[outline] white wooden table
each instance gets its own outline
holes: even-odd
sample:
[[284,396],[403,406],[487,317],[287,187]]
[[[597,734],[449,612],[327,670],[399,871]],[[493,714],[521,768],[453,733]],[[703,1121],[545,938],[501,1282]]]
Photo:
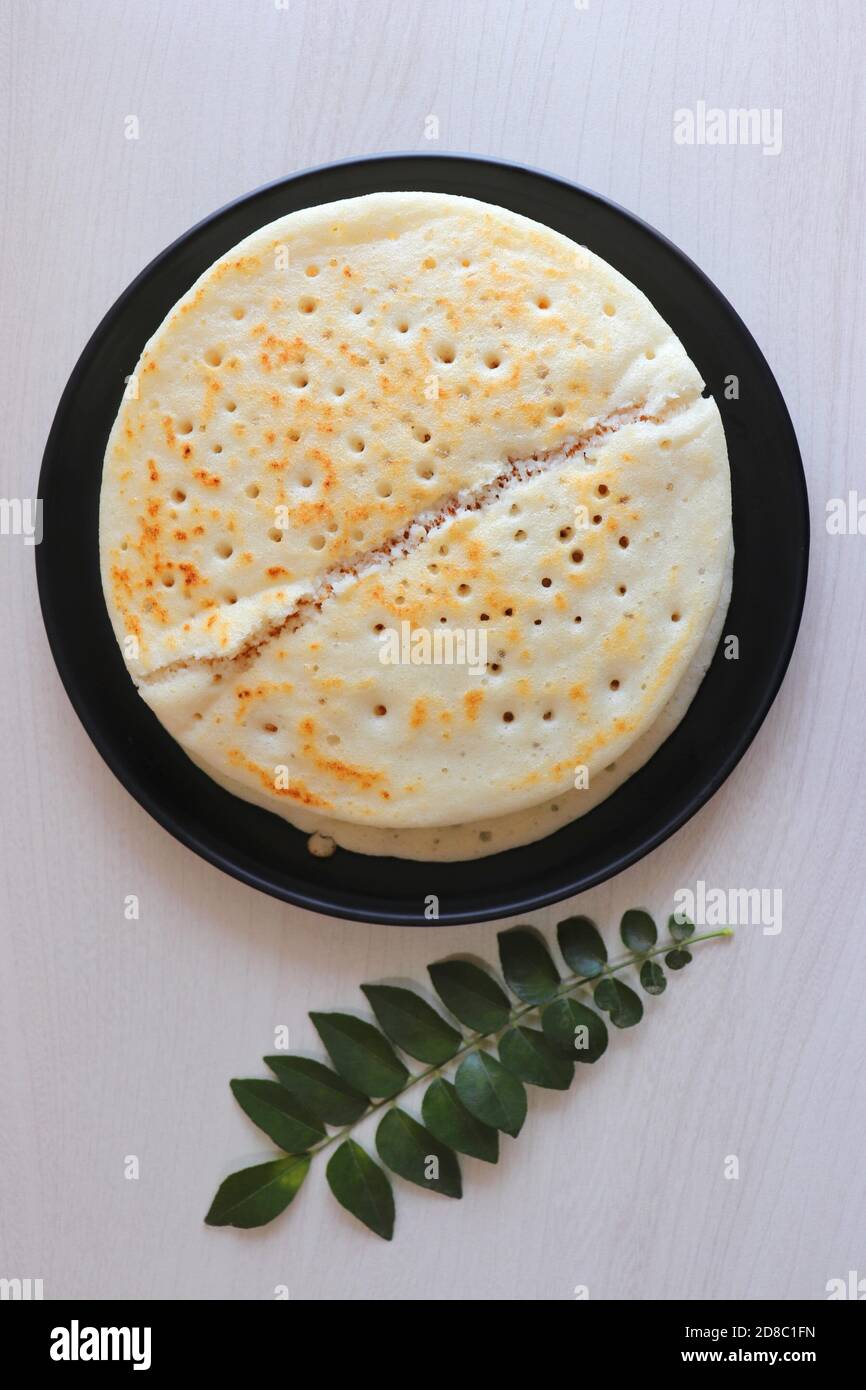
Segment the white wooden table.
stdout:
[[[467,1161],[465,1201],[448,1203],[400,1185],[395,1242],[377,1242],[337,1208],[315,1170],[293,1210],[261,1233],[207,1230],[201,1220],[220,1177],[270,1151],[232,1102],[228,1077],[253,1073],[283,1022],[299,1051],[319,1052],[306,1010],[359,1006],[361,980],[423,979],[428,960],[460,950],[494,958],[497,924],[426,932],[333,922],[270,901],[205,865],[153,823],[104,767],[66,702],[40,626],[31,547],[2,536],[0,791],[3,800],[0,998],[0,1276],[43,1278],[45,1296],[272,1299],[276,1285],[315,1299],[572,1299],[579,1284],[595,1298],[825,1297],[828,1279],[866,1273],[864,831],[864,536],[826,534],[825,502],[866,484],[863,6],[859,0],[588,0],[364,0],[193,0],[0,0],[0,108],[2,112],[3,496],[31,497],[54,406],[87,336],[117,295],[152,256],[209,211],[269,180],[332,159],[396,149],[468,151],[534,164],[603,192],[657,226],[696,260],[736,306],[767,355],[795,420],[809,481],[814,532],[809,593],[798,646],[782,692],[752,749],[715,799],[660,851],[576,904],[613,932],[624,908],[642,903],[665,915],[678,885],[781,887],[785,920],[778,936],[744,927],[733,944],[711,945],[566,1097],[534,1091],[528,1125],[495,1170]],[[674,143],[674,111],[698,105],[782,110],[782,150]],[[139,896],[140,921],[124,920],[126,895]],[[726,1156],[739,1157],[739,1180],[724,1179]],[[138,1156],[139,1180],[124,1178],[125,1156]],[[424,138],[429,115],[439,117],[439,142]],[[548,928],[566,913],[562,906],[535,919]],[[128,116],[139,118],[139,139],[124,137]]]

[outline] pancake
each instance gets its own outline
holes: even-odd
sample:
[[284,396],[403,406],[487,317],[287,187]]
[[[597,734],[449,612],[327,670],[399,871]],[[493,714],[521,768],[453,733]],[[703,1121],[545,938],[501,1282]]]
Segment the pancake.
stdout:
[[377,194],[292,214],[252,235],[205,272],[147,343],[108,443],[100,508],[100,549],[106,604],[138,691],[190,756],[218,782],[292,820],[406,837],[414,856],[432,858],[436,831],[462,827],[484,821],[537,826],[540,807],[573,796],[577,769],[595,794],[608,767],[639,746],[701,663],[702,643],[720,602],[731,543],[730,484],[721,418],[681,344],[644,296],[605,262],[551,230],[498,208],[441,194]]

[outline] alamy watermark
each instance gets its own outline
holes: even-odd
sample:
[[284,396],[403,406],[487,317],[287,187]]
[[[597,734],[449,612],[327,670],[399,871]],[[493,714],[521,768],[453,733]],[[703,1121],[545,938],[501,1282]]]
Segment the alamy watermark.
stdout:
[[709,927],[747,925],[762,926],[764,935],[778,935],[782,929],[782,890],[778,888],[708,888],[704,880],[698,880],[694,888],[678,888],[674,894],[674,918],[680,923],[688,920],[698,926]]
[[673,114],[673,141],[679,145],[748,145],[761,146],[763,155],[778,156],[782,147],[782,112],[780,108],[729,108],[708,107],[706,101],[698,100],[693,108],[677,108]]
[[0,498],[0,536],[22,536],[26,545],[37,545],[41,543],[43,533],[42,500],[30,498]]
[[483,629],[442,627],[432,630],[422,627],[413,628],[408,620],[403,620],[398,628],[384,628],[377,634],[380,642],[379,661],[386,665],[451,665],[466,666],[470,674],[480,676],[487,669],[487,633]]

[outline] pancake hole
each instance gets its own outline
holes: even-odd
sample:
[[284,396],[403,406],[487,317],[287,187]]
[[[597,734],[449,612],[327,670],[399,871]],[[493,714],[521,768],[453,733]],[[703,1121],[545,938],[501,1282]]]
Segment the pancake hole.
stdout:
[[601,514],[595,514],[592,519],[594,525],[598,525],[602,523],[602,518]]
[[582,624],[582,615],[576,615],[573,620],[575,624]]
[[479,621],[484,622],[489,622],[489,616],[486,612],[482,612],[479,616]]
[[305,473],[299,476],[298,481],[299,485],[303,488],[310,488],[313,484],[313,479],[311,475],[307,473]]
[[233,590],[228,590],[223,593],[223,601],[232,606],[237,603],[237,595]]
[[571,559],[576,564],[581,564],[584,558],[584,553],[581,549],[576,549],[571,552]]
[[308,277],[313,278],[319,274],[319,270],[318,266],[314,264],[311,264],[307,266],[305,273]]
[[505,711],[502,716],[503,722],[510,723],[514,721],[514,715],[512,711]]
[[525,530],[519,528],[514,534],[514,539],[518,541],[523,541],[527,538],[527,534]]
[[345,393],[345,386],[341,383],[337,383],[333,389],[335,397],[342,397]]
[[603,306],[603,311],[606,316],[611,317],[616,314],[616,306],[610,302],[606,302]]
[[436,268],[437,263],[435,258],[431,256],[427,256],[422,263],[423,268],[429,270]]
[[548,588],[551,587],[552,582],[551,578],[547,577],[543,577],[541,581],[542,587]]
[[212,452],[216,454],[220,454],[223,450],[223,446],[220,442],[215,442],[212,447]]
[[168,574],[163,577],[162,583],[163,582],[164,587],[169,588],[173,587],[175,583],[175,579],[172,574]]
[[360,315],[363,311],[363,303],[355,303],[352,307],[352,313],[356,315]]
[[275,542],[281,542],[283,538],[282,530],[276,527],[271,527],[268,531],[268,538]]
[[315,550],[322,550],[325,546],[326,543],[324,535],[318,534],[312,537],[310,541],[310,546]]
[[428,430],[425,427],[417,425],[413,427],[413,432],[414,436],[419,442],[426,443],[430,442],[432,436]]
[[503,610],[504,616],[509,616],[507,617],[513,616],[514,611],[513,607],[509,606]]
[[493,673],[497,674],[501,672],[502,668],[500,663],[496,662],[488,665],[488,669]]
[[452,364],[455,360],[456,355],[454,346],[449,343],[443,343],[438,346],[437,351],[437,356],[439,360],[445,364]]
[[543,713],[543,720],[550,721],[553,717],[553,710],[548,710]]
[[393,489],[390,483],[386,479],[381,479],[377,484],[376,489],[378,496],[382,498],[389,498],[392,494]]
[[546,310],[550,308],[550,298],[545,294],[540,294],[536,299],[536,305],[541,310]]
[[611,679],[609,687],[613,691],[619,690],[620,686],[620,681],[617,679]]
[[435,470],[428,462],[417,466],[416,472],[418,476],[425,480],[431,480],[435,475]]
[[172,491],[172,498],[175,502],[180,503],[185,502],[187,494],[183,489],[177,488]]
[[236,306],[232,312],[233,316],[236,320],[240,320],[245,317],[246,311],[243,306]]
[[541,626],[542,624],[542,619],[537,617],[534,621],[534,625],[537,626]]
[[200,712],[195,712],[193,718],[198,721],[202,720],[203,716]]
[[278,727],[275,723],[271,722],[265,722],[262,727],[265,731],[269,733],[275,733],[278,731]]
[[205,354],[205,360],[207,364],[213,367],[218,367],[222,361],[222,355],[218,349],[214,348],[209,348]]
[[365,446],[364,440],[358,435],[354,435],[349,438],[349,446],[351,450],[359,454],[364,452]]
[[462,597],[466,597],[471,593],[471,589],[469,585],[465,583],[461,583],[457,589],[457,593]]
[[298,307],[301,313],[308,314],[315,312],[318,302],[317,300],[310,296],[304,296],[299,300]]
[[233,547],[227,540],[222,540],[216,547],[216,554],[222,558],[226,559],[230,558],[233,553]]
[[572,536],[573,532],[572,528],[569,526],[565,526],[560,529],[558,534],[561,540],[567,540]]
[[299,442],[300,438],[300,432],[295,428],[290,428],[287,432],[287,438],[292,442]]
[[676,611],[671,614],[671,622],[679,622],[681,618],[680,612]]
[[409,331],[409,322],[405,319],[401,319],[397,324],[398,333],[404,334]]
[[629,538],[624,535],[619,538],[619,542],[620,547],[624,549],[628,548],[629,544]]
[[300,390],[307,387],[309,379],[305,372],[299,370],[292,373],[290,380],[295,387]]
[[609,489],[607,485],[603,483],[600,483],[597,489],[598,496],[607,496],[609,492]]
[[387,711],[386,705],[379,704],[374,707],[374,714],[378,717],[382,717],[386,715]]
[[340,744],[341,740],[339,736],[333,733],[326,736],[326,742],[331,746],[337,746]]
[[550,413],[557,418],[561,418],[565,414],[565,409],[561,402],[555,402],[550,409]]
[[260,489],[257,483],[250,483],[245,489],[247,497],[254,498],[259,497]]
[[226,402],[225,408],[228,413],[234,413],[237,409],[237,404],[232,400]]
[[373,630],[374,632],[378,633],[384,630],[384,624],[380,622],[374,625]]
[[188,418],[184,418],[177,423],[177,434],[188,434],[192,432],[193,428],[193,424],[192,420]]
[[660,447],[662,450],[666,450],[670,449],[671,445],[670,439],[663,439],[660,443]]
[[496,352],[486,352],[483,359],[486,366],[491,370],[497,370],[501,365],[501,358]]

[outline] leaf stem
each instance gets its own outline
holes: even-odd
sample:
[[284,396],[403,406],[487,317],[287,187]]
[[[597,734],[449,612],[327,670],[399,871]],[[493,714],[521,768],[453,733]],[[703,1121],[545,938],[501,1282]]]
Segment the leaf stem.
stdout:
[[554,1000],[602,978],[618,973],[629,966],[676,949],[686,949],[701,942],[731,936],[735,933],[729,926],[692,936],[680,943],[672,939],[645,952],[632,951],[606,964],[597,974],[590,976],[569,975],[564,978],[557,989],[546,999],[537,1003],[524,1003],[511,1010],[505,1023],[498,1028],[484,1033],[473,1033],[453,1055],[444,1062],[432,1065],[417,1073],[411,1074],[404,1085],[392,1095],[371,1102],[367,1109],[353,1122],[325,1138],[308,1151],[311,1157],[346,1137],[360,1124],[383,1107],[390,1105],[421,1082],[436,1077],[467,1053],[473,1051],[486,1041],[493,1041],[527,1015],[544,1007]]

